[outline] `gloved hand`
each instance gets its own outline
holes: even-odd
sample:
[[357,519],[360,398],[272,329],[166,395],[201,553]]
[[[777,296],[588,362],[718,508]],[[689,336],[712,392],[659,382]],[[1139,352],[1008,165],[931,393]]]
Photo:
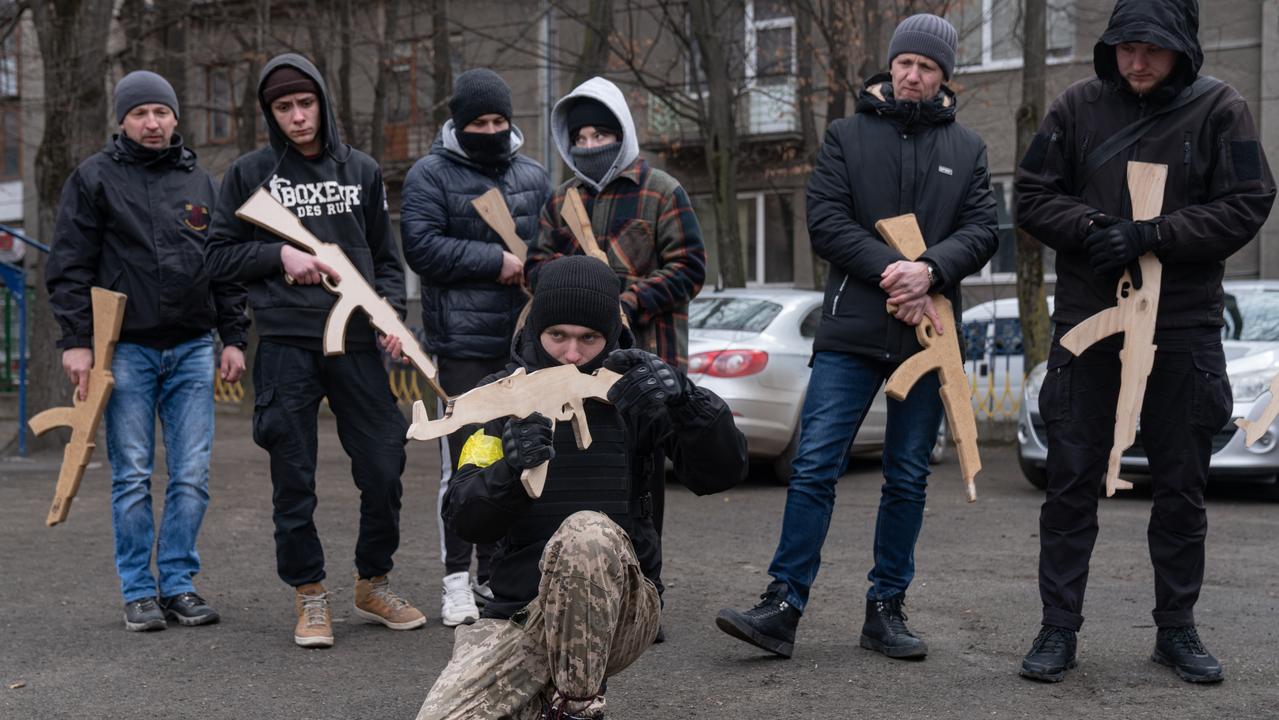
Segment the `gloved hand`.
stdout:
[[687,379],[655,355],[639,349],[620,349],[612,351],[604,362],[604,367],[623,375],[608,391],[608,400],[622,412],[628,414],[633,410],[648,414],[685,402],[691,390]]
[[534,413],[523,419],[513,418],[509,420],[502,434],[502,447],[505,461],[518,471],[535,467],[551,460],[555,455],[553,444],[553,432],[551,420],[539,413]]
[[[1126,266],[1136,267],[1135,261],[1143,254],[1154,249],[1158,238],[1158,232],[1155,225],[1147,222],[1122,221],[1092,233],[1085,239],[1084,244],[1094,273],[1108,280],[1119,280]],[[1135,269],[1132,274],[1134,289],[1141,289],[1140,271]]]

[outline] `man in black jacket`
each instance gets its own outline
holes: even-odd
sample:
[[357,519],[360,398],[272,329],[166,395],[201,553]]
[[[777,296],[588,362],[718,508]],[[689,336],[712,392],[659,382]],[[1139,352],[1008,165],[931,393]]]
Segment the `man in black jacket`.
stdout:
[[[223,381],[236,382],[243,371],[247,324],[244,287],[232,283],[211,281],[204,257],[211,207],[215,204],[214,183],[176,132],[179,105],[171,84],[155,73],[136,70],[117,83],[113,103],[121,131],[104,148],[81,163],[64,184],[46,276],[51,308],[62,330],[63,366],[80,399],[86,398],[93,359],[93,324],[90,289],[96,285],[128,295],[121,333],[111,367],[116,383],[106,411],[108,457],[112,470],[112,509],[116,562],[125,603],[125,625],[128,630],[161,630],[167,615],[185,626],[217,622],[218,614],[195,591],[192,581],[201,566],[195,543],[208,502],[208,472],[214,425],[213,385],[214,345],[211,329],[217,326],[223,343],[219,370]],[[150,493],[157,412],[162,426],[169,478],[156,555],[159,582],[149,569],[156,536]]]
[[324,274],[336,282],[343,280],[321,261],[269,232],[236,218],[234,213],[258,187],[265,187],[322,241],[339,244],[363,278],[404,314],[403,274],[390,225],[381,170],[373,159],[341,142],[323,78],[310,62],[297,54],[283,54],[270,61],[261,72],[258,93],[271,144],[237,159],[224,176],[210,241],[209,262],[215,276],[245,282],[261,339],[254,367],[254,441],[270,453],[278,575],[296,590],[294,642],[303,647],[330,647],[333,639],[323,551],[312,517],[316,504],[317,417],[320,403],[326,396],[337,421],[339,440],[352,461],[352,476],[360,492],[360,526],[355,552],[355,611],[358,616],[400,631],[423,626],[426,617],[390,590],[387,577],[398,545],[406,423],[390,391],[387,373],[377,349],[378,343],[394,357],[399,355],[401,338],[376,337],[364,314],[355,313],[346,329],[344,354],[326,358],[320,340],[335,297],[319,285]]
[[[500,237],[487,225],[470,201],[494,188],[500,189],[522,240],[529,243],[537,233],[539,213],[550,191],[548,176],[539,163],[519,153],[523,135],[510,121],[512,109],[510,88],[495,72],[479,67],[458,75],[449,104],[452,115],[438,134],[429,154],[415,163],[402,186],[401,235],[408,266],[421,277],[422,315],[426,350],[434,355],[442,389],[452,397],[471,390],[481,379],[504,368],[518,316],[527,298],[521,288],[524,262],[505,247]],[[470,577],[472,546],[440,522],[441,552],[446,574],[442,582],[442,620],[447,627],[474,621],[480,616],[475,601],[492,598],[488,586],[490,546],[475,546],[477,570],[474,582]],[[440,510],[466,434],[461,430],[441,439]]]
[[[604,367],[622,374],[608,394],[609,403],[585,400],[585,410],[593,441],[587,450],[578,449],[570,423],[555,425],[539,414],[490,422],[468,439],[445,501],[444,519],[461,537],[477,542],[497,542],[490,583],[494,595],[477,623],[457,629],[453,658],[433,686],[418,715],[418,720],[524,718],[597,718],[604,712],[603,681],[628,666],[654,641],[660,619],[661,549],[651,518],[653,482],[669,455],[686,487],[699,494],[717,493],[738,483],[747,473],[745,442],[724,402],[651,353],[632,348],[631,334],[620,325],[618,280],[612,269],[588,256],[571,256],[549,262],[541,269],[528,320],[512,347],[510,366],[485,381],[496,381],[522,367],[529,372],[569,363],[586,373]],[[522,471],[550,461],[543,495],[531,500],[519,482]]]
[[[1039,581],[1044,625],[1022,665],[1023,676],[1056,682],[1073,666],[1090,555],[1096,538],[1098,490],[1107,467],[1120,382],[1119,337],[1099,343],[1077,358],[1060,345],[1061,336],[1079,322],[1116,303],[1116,283],[1126,267],[1143,253],[1154,252],[1163,265],[1155,342],[1157,349],[1141,415],[1141,442],[1150,465],[1154,506],[1147,531],[1155,579],[1156,662],[1172,666],[1183,679],[1200,682],[1220,681],[1223,669],[1198,638],[1193,613],[1203,579],[1206,520],[1203,498],[1213,438],[1229,421],[1233,403],[1221,341],[1224,260],[1250,241],[1268,217],[1276,189],[1245,100],[1230,85],[1208,78],[1196,79],[1204,57],[1197,40],[1198,12],[1196,0],[1119,0],[1093,55],[1097,77],[1073,84],[1053,104],[1017,171],[1018,217],[1023,228],[1056,251],[1055,334],[1039,402],[1048,430],[1048,492],[1041,513]],[[1150,222],[1132,222],[1125,167],[1129,160],[1168,165],[1161,215]],[[1166,112],[1146,132],[1087,177],[1083,173],[1089,154],[1138,119]]]
[[[957,32],[945,19],[927,14],[908,17],[896,29],[889,48],[890,73],[872,77],[858,99],[855,116],[831,123],[808,188],[808,223],[814,250],[832,265],[818,331],[781,536],[769,573],[774,579],[755,608],[747,611],[721,610],[716,624],[728,634],[787,658],[792,654],[795,631],[819,566],[821,549],[830,521],[837,479],[843,473],[849,447],[879,387],[901,362],[919,350],[914,327],[925,317],[942,333],[957,332],[960,281],[986,264],[997,248],[995,203],[989,184],[985,145],[978,136],[955,122],[955,96],[943,83],[953,69]],[[889,400],[883,463],[884,477],[860,645],[894,658],[923,658],[928,648],[905,625],[904,597],[914,574],[914,546],[922,524],[930,455],[943,413],[934,372],[921,378],[904,401]],[[913,263],[884,242],[874,231],[876,221],[906,213],[915,213],[928,249]],[[945,293],[956,309],[956,317],[938,317],[929,293]],[[892,317],[885,313],[886,302],[896,307]]]

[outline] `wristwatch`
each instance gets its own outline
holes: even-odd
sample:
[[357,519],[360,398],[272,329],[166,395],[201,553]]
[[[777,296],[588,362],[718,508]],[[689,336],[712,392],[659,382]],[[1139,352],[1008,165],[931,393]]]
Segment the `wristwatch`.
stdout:
[[936,285],[938,280],[936,270],[934,266],[931,262],[924,261],[925,266],[930,289]]

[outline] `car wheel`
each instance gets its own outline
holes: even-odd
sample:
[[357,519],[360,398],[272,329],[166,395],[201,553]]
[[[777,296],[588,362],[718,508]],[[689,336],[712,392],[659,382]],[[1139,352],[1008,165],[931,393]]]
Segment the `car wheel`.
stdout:
[[1034,462],[1027,459],[1018,453],[1018,461],[1022,472],[1027,481],[1039,490],[1047,490],[1047,478],[1046,469],[1036,466]]
[[934,465],[942,463],[945,459],[947,446],[949,441],[947,424],[944,419],[939,426],[935,444],[929,456],[929,464]]
[[773,477],[778,484],[788,485],[793,471],[792,463],[799,441],[799,426],[798,420],[790,442],[780,455],[773,460]]

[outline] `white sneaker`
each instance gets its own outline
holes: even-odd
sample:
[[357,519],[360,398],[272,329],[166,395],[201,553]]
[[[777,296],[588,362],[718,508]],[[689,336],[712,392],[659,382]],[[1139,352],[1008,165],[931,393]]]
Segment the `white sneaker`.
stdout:
[[445,626],[452,627],[462,624],[470,624],[479,619],[479,611],[472,594],[469,572],[464,571],[444,576],[442,583],[442,621]]
[[494,599],[494,594],[489,586],[488,582],[480,583],[475,579],[471,579],[471,587],[475,601],[478,607],[483,607]]

